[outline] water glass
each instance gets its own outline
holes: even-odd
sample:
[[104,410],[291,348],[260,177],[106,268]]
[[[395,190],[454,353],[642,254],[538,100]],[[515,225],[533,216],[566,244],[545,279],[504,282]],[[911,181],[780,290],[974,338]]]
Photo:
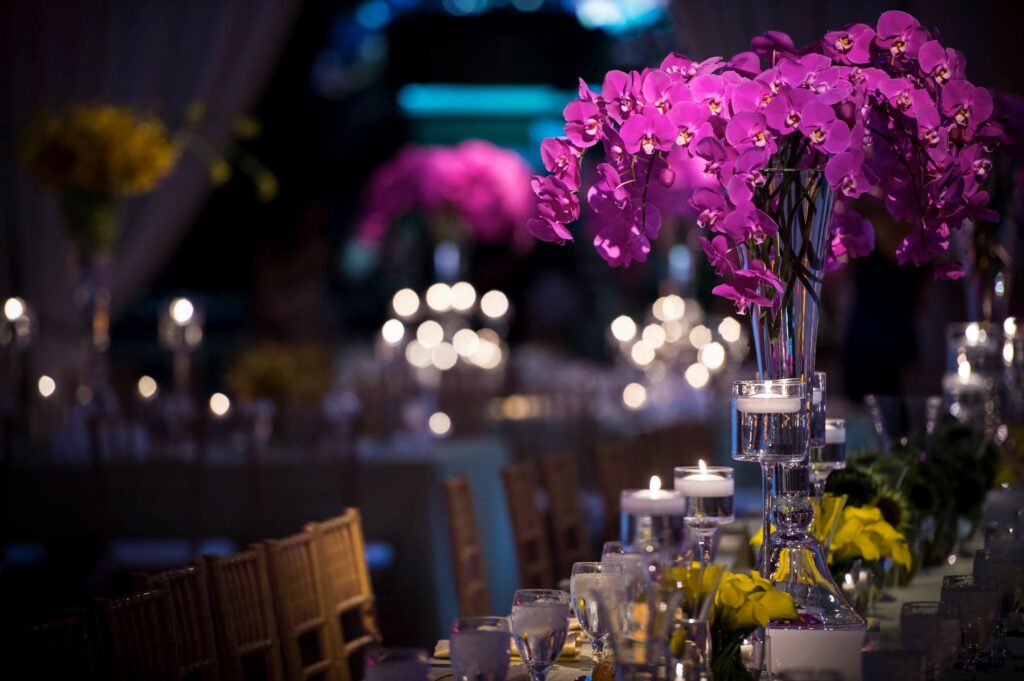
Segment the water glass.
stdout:
[[954,607],[958,614],[961,636],[960,653],[965,670],[976,671],[979,655],[991,644],[995,628],[995,622],[998,612],[998,588],[994,579],[987,577],[975,577],[971,575],[952,575],[944,577],[941,590],[941,601]]
[[637,547],[624,544],[620,541],[610,541],[603,544],[601,562],[610,562],[622,565],[624,588],[627,598],[636,600],[645,592],[653,574],[670,561],[667,553],[658,551],[656,546]]
[[[996,623],[995,641],[991,655],[993,664],[1002,665],[1008,656],[1005,638],[1007,619],[1022,607],[1021,599],[1024,594],[1024,546],[1009,548],[1001,548],[977,551],[973,567],[973,575],[977,578],[990,578],[996,581],[998,592],[998,615]],[[1011,543],[1024,545],[1024,542],[1015,541]]]
[[365,681],[427,681],[429,673],[429,656],[425,650],[413,648],[375,647],[368,650],[365,655],[365,668],[364,675]]
[[516,590],[513,599],[511,618],[511,631],[522,660],[529,669],[532,681],[544,681],[549,671],[558,659],[567,638],[570,612],[570,594],[559,590]]
[[465,617],[455,619],[452,625],[450,651],[454,678],[458,681],[504,681],[509,671],[510,661],[509,641],[511,632],[508,617]]
[[607,613],[617,617],[624,605],[625,587],[623,575],[623,564],[614,562],[577,562],[572,565],[570,585],[573,609],[582,629],[588,634],[592,643],[592,657],[596,665],[605,658],[605,646],[611,630],[609,623],[600,614]]
[[954,667],[960,640],[960,631],[958,613],[951,605],[937,601],[916,601],[903,604],[900,615],[900,632],[901,644],[905,650],[924,655],[926,659],[928,678],[935,679]]

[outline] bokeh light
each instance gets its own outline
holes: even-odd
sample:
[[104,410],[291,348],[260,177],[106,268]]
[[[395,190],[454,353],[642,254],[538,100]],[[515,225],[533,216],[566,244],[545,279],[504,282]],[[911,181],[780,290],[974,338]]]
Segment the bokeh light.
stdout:
[[628,408],[635,410],[640,408],[645,404],[647,397],[647,392],[643,385],[634,382],[629,384],[624,388],[622,396],[623,402]]
[[451,429],[451,418],[444,412],[439,411],[432,414],[428,420],[428,427],[432,434],[439,437],[447,436]]
[[481,299],[480,304],[483,314],[491,318],[496,319],[505,315],[509,308],[509,302],[507,296],[499,290],[491,290],[484,294]]
[[158,390],[158,385],[155,379],[147,375],[143,375],[137,382],[137,391],[142,398],[147,400],[153,398],[156,394]]
[[685,372],[685,380],[694,388],[699,389],[704,387],[708,382],[710,378],[710,373],[707,367],[702,364],[698,363],[689,366]]
[[428,307],[437,312],[443,312],[452,308],[452,290],[450,286],[444,283],[435,283],[428,288],[425,296]]
[[405,334],[405,327],[403,323],[396,319],[390,319],[384,323],[381,330],[381,334],[385,342],[391,345],[396,345],[401,341]]
[[227,415],[231,407],[230,399],[224,394],[219,392],[213,394],[209,399],[209,409],[214,416],[223,417]]
[[610,328],[613,336],[620,342],[627,342],[632,340],[635,336],[637,332],[637,327],[635,322],[629,317],[624,315],[618,317],[612,321]]
[[396,315],[407,318],[413,316],[418,311],[420,304],[419,297],[416,292],[408,288],[400,290],[394,294],[392,301],[392,307]]
[[37,388],[40,395],[45,398],[52,396],[55,392],[57,387],[55,380],[51,377],[47,375],[41,375],[37,382]]
[[420,344],[429,349],[437,346],[443,341],[444,335],[443,329],[437,321],[431,320],[426,320],[419,325],[416,333],[416,337]]

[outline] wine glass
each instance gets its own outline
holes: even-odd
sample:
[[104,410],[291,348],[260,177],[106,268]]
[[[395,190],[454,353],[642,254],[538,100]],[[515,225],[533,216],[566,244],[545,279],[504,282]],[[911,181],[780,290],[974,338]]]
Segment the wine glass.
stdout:
[[683,466],[674,468],[674,485],[676,490],[684,493],[686,501],[686,511],[683,522],[694,531],[698,542],[701,566],[705,567],[712,562],[714,536],[719,526],[734,522],[734,490],[733,469],[728,467],[706,466],[701,459],[698,466]]
[[937,601],[916,601],[903,604],[900,615],[900,637],[903,648],[908,651],[923,654],[926,659],[928,678],[934,679],[952,668],[955,661],[960,639],[960,631],[958,613],[953,606]]
[[[591,639],[593,660],[596,665],[604,659],[606,642],[610,632],[609,623],[599,613],[611,612],[613,617],[621,609],[625,590],[623,565],[615,562],[577,562],[572,565],[570,585],[573,609],[582,628]],[[599,604],[605,605],[599,612]],[[589,675],[581,678],[590,679]]]
[[734,384],[732,419],[732,456],[735,460],[761,463],[762,473],[763,508],[762,523],[763,538],[760,569],[763,576],[767,576],[769,568],[767,559],[770,543],[772,495],[775,464],[798,463],[805,459],[810,435],[808,385],[803,379],[741,380]]
[[454,620],[451,633],[450,655],[454,677],[460,681],[504,681],[508,673],[510,662],[510,654],[509,645],[510,629],[508,617],[462,617]]
[[511,617],[511,631],[522,660],[529,669],[532,681],[544,681],[549,671],[560,655],[568,634],[570,607],[570,594],[561,590],[527,589],[514,592]]
[[979,655],[987,648],[993,636],[998,608],[998,588],[995,580],[988,577],[976,577],[972,575],[952,575],[944,577],[941,589],[941,601],[955,607],[958,613],[961,636],[960,654],[963,661],[964,669],[970,672],[976,671]]

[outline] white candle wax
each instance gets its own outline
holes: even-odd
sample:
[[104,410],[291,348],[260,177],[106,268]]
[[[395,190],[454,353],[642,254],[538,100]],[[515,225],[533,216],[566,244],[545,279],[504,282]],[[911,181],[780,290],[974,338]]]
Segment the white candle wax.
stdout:
[[686,503],[684,495],[678,491],[672,490],[624,490],[620,497],[620,508],[621,512],[634,515],[651,516],[681,516],[685,514]]
[[801,410],[801,398],[775,394],[765,394],[750,396],[736,396],[736,409],[742,413],[769,414],[781,414],[796,413]]
[[840,426],[830,423],[826,423],[825,438],[826,444],[844,444],[846,441],[846,430],[845,426]]
[[690,497],[729,497],[734,495],[734,480],[712,473],[695,473],[675,480],[675,489]]
[[822,400],[822,391],[819,389],[814,389],[812,392],[812,404],[815,405],[820,404]]

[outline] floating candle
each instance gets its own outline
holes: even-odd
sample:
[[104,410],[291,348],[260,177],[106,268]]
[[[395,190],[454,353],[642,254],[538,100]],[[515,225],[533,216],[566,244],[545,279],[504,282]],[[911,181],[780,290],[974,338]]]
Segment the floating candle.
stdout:
[[763,394],[750,396],[736,396],[735,401],[737,410],[742,413],[765,414],[782,414],[797,413],[801,411],[801,398],[775,394]]
[[826,444],[844,444],[846,440],[846,430],[845,425],[839,425],[830,421],[826,421],[825,440]]
[[812,404],[817,405],[821,403],[822,399],[822,390],[815,388],[812,392]]
[[685,496],[677,490],[660,490],[660,478],[653,476],[651,483],[651,489],[639,490],[623,490],[620,496],[620,509],[622,513],[645,516],[681,516],[685,514],[686,504]]
[[700,472],[687,475],[675,480],[675,489],[690,497],[728,497],[734,495],[734,480],[718,474],[709,472],[703,460],[699,460]]

